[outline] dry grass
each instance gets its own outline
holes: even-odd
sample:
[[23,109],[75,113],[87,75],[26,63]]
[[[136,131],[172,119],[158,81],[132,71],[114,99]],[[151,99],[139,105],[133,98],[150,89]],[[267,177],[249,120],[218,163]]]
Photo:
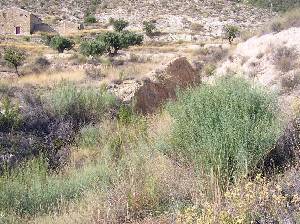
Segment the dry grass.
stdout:
[[194,223],[198,224],[217,223],[232,223],[236,224],[253,223],[298,223],[300,211],[299,206],[300,200],[299,187],[297,184],[297,169],[293,169],[284,175],[285,176],[280,175],[273,180],[269,180],[259,175],[252,181],[246,179],[227,190],[219,202],[213,203],[210,201],[202,202],[201,209],[196,205],[192,207],[189,207],[179,212],[177,218],[178,223]]
[[118,79],[137,78],[141,78],[149,72],[153,70],[154,69],[156,65],[152,63],[130,63],[130,64],[123,66],[101,65],[101,70],[102,74],[107,78],[103,79],[108,82],[114,80]]
[[100,28],[102,29],[87,29],[79,30],[75,33],[71,33],[66,36],[71,37],[73,37],[85,35],[92,35],[96,34],[94,35],[101,33],[109,31],[110,30],[106,29]]
[[49,48],[45,46],[40,44],[36,44],[25,42],[8,42],[4,43],[0,43],[0,47],[15,47],[25,51],[31,54],[38,55],[45,54],[51,52],[51,53],[54,51]]
[[265,26],[264,28],[261,32],[261,34],[263,34],[273,32],[279,32],[286,29],[293,27],[300,27],[300,8],[296,8],[286,12],[280,16],[274,19],[271,23],[267,25],[267,29]]
[[293,113],[295,117],[299,117],[300,115],[300,97],[298,96],[294,98],[291,104],[291,105],[293,111]]
[[273,60],[274,64],[278,70],[283,72],[287,72],[297,67],[298,62],[299,58],[299,55],[296,49],[292,47],[281,46],[272,50],[273,56]]
[[78,70],[76,71],[66,71],[51,73],[45,73],[28,75],[23,77],[21,77],[17,80],[17,84],[22,85],[28,84],[42,86],[47,86],[52,85],[59,82],[63,80],[74,81],[81,81],[86,77],[84,71],[82,70]]

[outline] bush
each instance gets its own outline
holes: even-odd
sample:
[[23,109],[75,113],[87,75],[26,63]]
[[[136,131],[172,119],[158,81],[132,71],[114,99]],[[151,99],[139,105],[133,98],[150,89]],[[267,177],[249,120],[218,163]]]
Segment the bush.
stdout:
[[231,25],[227,25],[224,27],[225,35],[225,36],[228,40],[231,45],[233,41],[236,38],[239,33],[239,31],[238,27]]
[[91,121],[98,120],[104,117],[105,113],[110,108],[114,105],[115,101],[114,97],[106,92],[101,90],[93,89],[79,88],[72,84],[68,83],[62,83],[49,94],[49,98],[51,107],[53,112],[58,116],[62,118],[70,118],[77,123],[87,123]]
[[[39,73],[44,72],[50,67],[51,63],[47,58],[43,57],[37,57],[34,61],[34,62],[27,66],[28,72],[29,73],[37,73],[35,74]],[[23,72],[24,74],[24,69]]]
[[147,33],[145,34],[150,37],[154,36],[156,28],[155,23],[152,21],[144,21],[143,24],[144,28],[143,26],[143,30]]
[[118,19],[116,20],[112,18],[111,17],[109,22],[111,26],[112,25],[113,26],[115,31],[118,32],[120,32],[124,30],[129,24],[130,23],[124,20],[120,19]]
[[97,22],[97,20],[95,16],[93,15],[87,15],[84,19],[84,23],[88,24],[92,24]]
[[25,53],[22,51],[16,48],[8,48],[4,50],[4,53],[3,58],[9,65],[14,67],[16,74],[19,75],[18,68],[18,67],[22,65],[25,60]]
[[63,53],[65,49],[66,50],[71,50],[74,46],[74,42],[66,38],[59,36],[53,36],[55,37],[51,38],[50,43],[49,42],[50,47],[56,50],[60,53]]
[[275,66],[278,70],[283,72],[287,72],[293,69],[297,68],[297,64],[298,58],[299,56],[297,51],[295,48],[291,47],[282,46],[282,47],[275,48],[272,53],[273,53],[273,62]]
[[248,170],[251,170],[276,141],[279,133],[279,122],[277,116],[276,104],[274,98],[258,87],[253,87],[244,80],[236,78],[219,79],[215,86],[204,86],[178,95],[179,99],[177,103],[169,104],[167,108],[174,120],[174,124],[171,141],[173,146],[171,153],[175,153],[182,156],[188,161],[193,161],[199,169],[203,169],[206,174],[211,174],[211,172],[220,180],[222,186],[240,176],[247,174]]
[[82,42],[80,46],[80,50],[81,54],[82,54],[86,56],[96,56],[101,55],[106,51],[107,47],[105,43],[104,42],[92,40],[93,41],[86,41]]

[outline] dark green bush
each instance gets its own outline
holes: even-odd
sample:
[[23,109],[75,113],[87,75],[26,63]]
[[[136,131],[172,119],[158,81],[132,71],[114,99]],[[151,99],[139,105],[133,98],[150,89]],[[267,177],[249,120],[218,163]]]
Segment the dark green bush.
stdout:
[[92,40],[90,41],[86,41],[82,42],[80,46],[80,50],[81,54],[85,55],[86,56],[99,56],[103,54],[107,49],[107,47],[105,43],[100,41]]
[[113,26],[115,31],[118,32],[120,32],[124,30],[129,24],[130,23],[122,19],[118,19],[116,20],[112,18],[111,17],[109,22],[111,26],[112,25]]
[[216,85],[212,86],[202,86],[179,94],[177,103],[170,103],[167,108],[174,120],[174,124],[172,132],[172,145],[170,153],[174,154],[174,152],[189,161],[194,163],[198,168],[208,174],[214,173],[224,184],[235,179],[251,170],[276,141],[280,131],[278,118],[277,107],[275,98],[263,90],[250,84],[242,79],[234,78],[225,78],[217,81]]
[[59,36],[53,36],[55,37],[51,38],[50,43],[49,42],[50,47],[56,50],[60,53],[63,53],[65,49],[66,50],[71,50],[74,46],[75,43],[72,41],[66,38]]

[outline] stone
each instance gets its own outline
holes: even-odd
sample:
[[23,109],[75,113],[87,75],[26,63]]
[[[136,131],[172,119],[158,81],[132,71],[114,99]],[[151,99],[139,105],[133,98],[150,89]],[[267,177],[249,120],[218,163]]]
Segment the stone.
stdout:
[[280,136],[275,145],[267,154],[264,158],[258,165],[258,171],[263,173],[269,175],[282,170],[291,166],[299,159],[300,145],[300,118],[297,118],[288,124],[282,135]]
[[200,83],[200,78],[185,57],[179,57],[174,59],[165,65],[163,65],[159,68],[149,73],[146,77],[141,80],[128,80],[119,85],[114,84],[109,86],[109,90],[113,93],[123,102],[128,104],[133,102],[134,110],[143,114],[154,113],[167,99],[176,99],[176,91],[179,89],[186,88]]

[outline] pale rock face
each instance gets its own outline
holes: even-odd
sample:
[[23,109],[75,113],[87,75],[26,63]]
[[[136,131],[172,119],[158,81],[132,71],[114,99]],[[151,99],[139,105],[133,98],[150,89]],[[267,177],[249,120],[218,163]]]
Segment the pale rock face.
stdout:
[[[217,76],[226,75],[224,74],[233,73],[238,74],[246,78],[254,81],[278,93],[281,104],[284,111],[290,114],[291,110],[290,106],[295,99],[300,97],[300,87],[297,82],[298,76],[300,76],[299,66],[300,58],[300,28],[291,28],[278,33],[272,33],[261,36],[256,36],[242,43],[238,44],[230,57],[217,70]],[[298,55],[287,60],[293,60],[299,64],[289,71],[284,72],[277,68],[276,62],[274,60],[274,52],[275,50],[282,47],[286,47],[294,50]],[[292,88],[286,90],[284,85],[287,81],[291,82]]]

